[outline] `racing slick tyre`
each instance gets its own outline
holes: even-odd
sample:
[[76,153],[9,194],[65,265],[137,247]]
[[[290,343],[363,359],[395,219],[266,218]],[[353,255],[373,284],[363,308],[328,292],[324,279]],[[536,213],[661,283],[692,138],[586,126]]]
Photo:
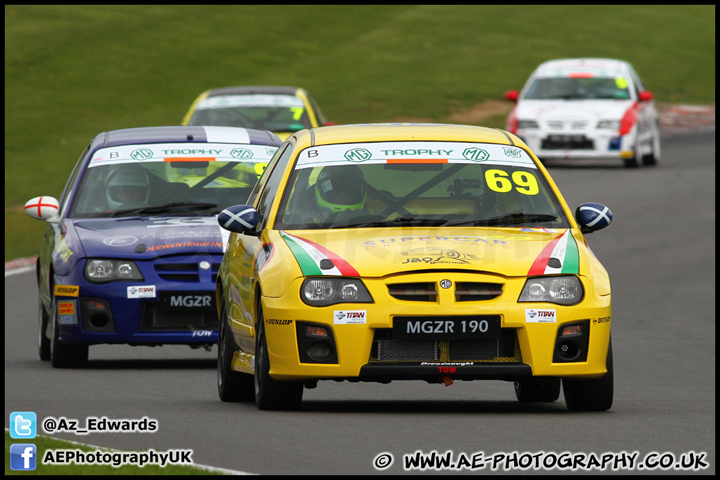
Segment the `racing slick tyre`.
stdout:
[[553,402],[559,399],[561,386],[561,379],[553,377],[538,377],[536,378],[518,380],[514,381],[515,392],[518,401],[523,402]]
[[644,166],[655,166],[660,158],[660,140],[658,136],[654,136],[652,141],[652,145],[653,149],[649,154],[642,157],[642,161]]
[[563,378],[562,383],[565,401],[568,409],[572,411],[604,411],[611,408],[613,400],[613,367],[612,344],[610,339],[606,361],[607,373],[599,379],[585,380],[567,378]]
[[255,359],[255,398],[257,406],[260,410],[297,410],[301,407],[304,385],[300,382],[282,382],[274,380],[269,374],[270,365],[264,325],[264,317],[261,304],[259,302],[258,307]]
[[252,375],[246,374],[239,372],[233,371],[231,367],[235,348],[235,343],[226,321],[227,315],[225,302],[223,299],[221,307],[221,313],[219,325],[218,352],[217,375],[218,392],[220,399],[224,402],[247,402],[254,401],[254,391]]
[[624,158],[624,168],[637,168],[642,164],[641,158],[639,141],[636,139],[634,150],[636,154],[632,157],[628,158]]
[[89,349],[88,345],[75,345],[63,343],[59,341],[59,335],[57,305],[53,306],[52,337],[50,344],[50,359],[51,363],[54,368],[82,368],[86,366],[88,359]]
[[49,321],[50,318],[43,305],[40,292],[38,301],[39,305],[38,332],[38,338],[39,356],[42,361],[51,361],[51,339],[48,337],[47,332],[50,324]]

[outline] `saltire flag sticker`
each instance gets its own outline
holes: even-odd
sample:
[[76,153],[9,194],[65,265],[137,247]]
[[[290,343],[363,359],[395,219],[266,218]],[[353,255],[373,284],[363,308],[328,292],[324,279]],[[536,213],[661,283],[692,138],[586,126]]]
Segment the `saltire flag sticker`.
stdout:
[[[309,240],[298,237],[288,234],[284,231],[280,231],[281,236],[291,250],[305,276],[314,275],[349,276],[359,276],[359,273],[346,261],[326,248]],[[321,260],[329,260],[333,263],[331,268],[321,268]]]
[[571,234],[568,228],[564,233],[560,235],[547,244],[540,254],[533,263],[528,272],[528,276],[569,273],[579,274],[579,253],[577,245],[574,238]]

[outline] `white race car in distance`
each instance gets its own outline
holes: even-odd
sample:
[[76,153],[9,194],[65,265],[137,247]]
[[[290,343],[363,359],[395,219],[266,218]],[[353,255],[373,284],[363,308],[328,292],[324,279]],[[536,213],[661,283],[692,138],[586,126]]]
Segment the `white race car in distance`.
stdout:
[[641,165],[655,165],[661,157],[659,118],[651,92],[646,89],[630,63],[621,60],[596,58],[552,59],[543,63],[534,71],[521,91],[513,90],[506,92],[505,98],[517,104],[506,120],[506,129],[522,138],[541,160],[564,159],[622,159],[626,167],[632,168]]

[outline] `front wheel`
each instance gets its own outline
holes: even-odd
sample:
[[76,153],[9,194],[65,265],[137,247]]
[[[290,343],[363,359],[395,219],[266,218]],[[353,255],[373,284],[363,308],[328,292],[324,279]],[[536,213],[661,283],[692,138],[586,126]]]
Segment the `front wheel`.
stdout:
[[270,365],[264,325],[264,318],[261,304],[259,304],[257,322],[255,360],[255,399],[259,410],[297,410],[301,406],[304,384],[299,382],[283,382],[274,380],[269,374]]
[[48,331],[50,326],[50,318],[45,309],[42,300],[42,295],[40,291],[38,298],[39,309],[38,328],[38,350],[41,361],[51,361],[51,339],[48,335]]
[[657,165],[658,161],[660,158],[660,143],[659,134],[654,136],[652,140],[652,150],[649,154],[642,157],[643,165],[646,166],[653,166]]
[[606,361],[607,373],[599,379],[587,380],[563,378],[562,383],[565,400],[568,409],[572,411],[604,411],[611,408],[613,401],[613,367],[612,344],[610,339]]
[[253,379],[251,375],[238,372],[232,370],[232,362],[235,349],[235,343],[232,337],[232,333],[226,321],[227,315],[225,302],[223,299],[221,307],[221,315],[219,321],[218,356],[217,373],[218,395],[223,402],[246,402],[254,400],[254,396]]

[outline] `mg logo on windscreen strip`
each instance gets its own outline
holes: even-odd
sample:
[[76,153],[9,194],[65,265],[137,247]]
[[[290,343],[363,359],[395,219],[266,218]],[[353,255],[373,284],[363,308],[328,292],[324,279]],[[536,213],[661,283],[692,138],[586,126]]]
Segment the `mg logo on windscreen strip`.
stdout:
[[130,155],[131,158],[135,160],[144,160],[153,157],[153,151],[149,149],[143,148],[139,149],[137,149],[133,151]]
[[474,161],[485,161],[489,159],[490,155],[486,150],[479,148],[475,147],[471,147],[465,149],[462,154],[466,159]]
[[347,151],[344,155],[346,159],[352,162],[362,162],[370,159],[372,155],[370,151],[366,149],[362,148],[358,148]]
[[234,158],[244,159],[251,158],[253,155],[252,151],[246,149],[240,148],[236,148],[236,149],[231,150],[230,155]]

